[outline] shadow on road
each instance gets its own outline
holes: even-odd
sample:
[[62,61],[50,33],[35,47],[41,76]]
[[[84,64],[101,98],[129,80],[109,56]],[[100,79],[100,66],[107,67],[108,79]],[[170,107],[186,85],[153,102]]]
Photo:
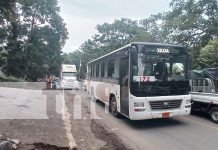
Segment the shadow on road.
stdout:
[[191,115],[198,117],[200,117],[202,119],[206,120],[210,120],[210,117],[208,113],[200,111],[193,111],[192,110]]
[[[114,118],[117,119],[121,120],[124,123],[132,128],[139,130],[142,129],[152,129],[156,128],[171,127],[182,126],[186,125],[186,123],[175,118],[161,119],[156,119],[140,120],[131,120],[122,115],[122,116],[118,118]],[[103,110],[105,106],[100,100],[99,102],[97,99],[96,103],[99,107],[100,106]]]
[[142,129],[153,129],[158,128],[171,127],[182,126],[187,125],[184,122],[177,120],[173,118],[165,119],[154,119],[144,120],[140,120],[134,121],[136,120],[130,120],[126,118],[122,121],[126,123],[126,124],[132,128],[139,130]]

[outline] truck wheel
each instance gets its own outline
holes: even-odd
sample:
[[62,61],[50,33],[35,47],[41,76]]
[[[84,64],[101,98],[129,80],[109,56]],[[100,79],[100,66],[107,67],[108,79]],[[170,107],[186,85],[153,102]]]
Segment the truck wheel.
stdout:
[[118,111],[117,110],[117,102],[115,97],[113,96],[110,101],[110,110],[112,114],[112,115],[118,118],[119,118],[120,115]]
[[210,117],[213,122],[218,124],[218,107],[214,107],[212,108],[211,109],[209,115],[210,113]]

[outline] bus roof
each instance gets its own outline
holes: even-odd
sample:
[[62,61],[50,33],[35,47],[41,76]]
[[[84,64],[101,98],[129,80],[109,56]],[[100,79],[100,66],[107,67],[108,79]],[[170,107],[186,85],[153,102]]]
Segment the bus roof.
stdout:
[[133,45],[143,45],[158,46],[163,46],[174,47],[183,48],[185,47],[181,45],[169,44],[155,43],[147,42],[133,42],[129,44],[120,48],[109,53],[102,56],[87,63],[88,64],[92,63],[96,61],[106,57],[110,55],[120,51],[121,50],[125,48],[130,47]]

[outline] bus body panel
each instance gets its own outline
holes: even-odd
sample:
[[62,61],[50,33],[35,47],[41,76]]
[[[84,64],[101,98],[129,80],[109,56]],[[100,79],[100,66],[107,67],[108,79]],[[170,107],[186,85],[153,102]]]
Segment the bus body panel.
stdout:
[[88,83],[90,88],[89,89],[88,91],[90,95],[93,89],[93,91],[94,97],[99,100],[103,102],[107,105],[109,105],[110,96],[111,94],[115,96],[116,97],[118,110],[120,113],[120,96],[119,98],[120,92],[120,85],[112,83],[107,83],[99,81],[89,81],[89,83]]

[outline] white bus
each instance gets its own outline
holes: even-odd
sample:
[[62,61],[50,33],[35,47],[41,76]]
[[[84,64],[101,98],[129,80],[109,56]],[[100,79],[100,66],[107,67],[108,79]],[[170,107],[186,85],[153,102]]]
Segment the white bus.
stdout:
[[121,114],[132,120],[137,120],[157,118],[165,118],[182,115],[189,115],[191,106],[191,98],[189,94],[190,90],[189,80],[189,70],[191,62],[191,58],[184,46],[161,44],[153,43],[135,42],[127,45],[88,63],[87,67],[88,79],[86,87],[92,100],[98,99],[108,105],[111,113],[116,117],[117,117]]

